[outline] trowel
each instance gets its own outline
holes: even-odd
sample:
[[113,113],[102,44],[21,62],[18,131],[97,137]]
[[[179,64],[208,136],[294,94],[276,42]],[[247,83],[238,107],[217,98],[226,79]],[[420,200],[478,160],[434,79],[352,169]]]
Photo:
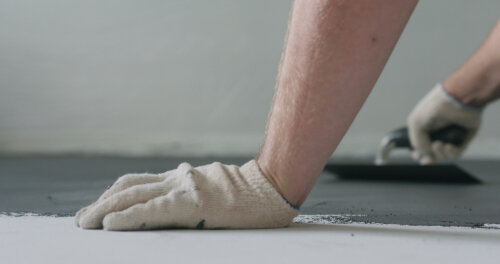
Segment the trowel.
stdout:
[[[394,149],[399,148],[406,148],[410,150],[412,149],[410,141],[407,127],[403,127],[398,129],[397,129],[390,132],[385,135],[380,144],[379,150],[376,155],[375,160],[375,165],[384,165],[388,164],[390,152]],[[459,146],[464,143],[467,135],[467,130],[461,126],[457,125],[451,125],[441,129],[433,131],[429,134],[431,141],[439,141],[457,146]]]
[[[325,169],[331,172],[343,180],[372,180],[395,181],[432,182],[441,182],[471,184],[476,184],[481,182],[479,180],[461,168],[454,164],[420,165],[414,163],[400,164],[388,164],[390,154],[392,150],[399,148],[405,148],[411,151],[411,146],[407,127],[402,127],[386,134],[382,140],[375,159],[375,165],[371,164],[351,164],[347,165],[341,164],[328,164]],[[467,133],[466,129],[458,125],[451,125],[439,130],[433,131],[429,134],[431,141],[440,141],[458,146],[465,142]]]

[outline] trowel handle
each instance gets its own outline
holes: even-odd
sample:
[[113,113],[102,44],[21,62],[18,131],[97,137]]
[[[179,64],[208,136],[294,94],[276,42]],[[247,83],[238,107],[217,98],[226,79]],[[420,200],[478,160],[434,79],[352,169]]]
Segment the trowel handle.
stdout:
[[[440,141],[458,146],[459,146],[465,142],[467,134],[467,130],[463,127],[459,125],[453,124],[438,130],[433,131],[430,133],[430,137],[431,141]],[[390,132],[391,142],[393,142],[397,148],[408,148],[412,149],[409,137],[408,129],[407,127],[403,127]]]

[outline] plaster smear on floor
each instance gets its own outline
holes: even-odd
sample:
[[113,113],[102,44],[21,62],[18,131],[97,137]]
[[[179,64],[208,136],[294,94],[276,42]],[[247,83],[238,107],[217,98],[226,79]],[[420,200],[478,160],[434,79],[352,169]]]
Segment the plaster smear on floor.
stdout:
[[260,230],[168,230],[129,232],[113,232],[98,230],[83,230],[75,227],[73,217],[56,217],[29,215],[21,216],[12,216],[2,215],[0,219],[0,263],[170,263],[297,263],[332,262],[341,263],[468,263],[497,263],[500,258],[500,229],[427,226],[409,226],[351,223],[348,216],[336,215],[300,215],[289,228]]

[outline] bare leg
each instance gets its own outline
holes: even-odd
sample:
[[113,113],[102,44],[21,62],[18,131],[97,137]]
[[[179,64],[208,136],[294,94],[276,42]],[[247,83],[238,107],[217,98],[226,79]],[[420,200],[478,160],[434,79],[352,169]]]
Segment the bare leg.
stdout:
[[451,94],[465,104],[475,106],[483,106],[492,101],[500,97],[500,19],[493,30],[480,48],[471,57],[471,58],[455,72],[445,79],[444,84],[444,88]]
[[293,204],[299,206],[303,203],[316,181],[324,166],[346,132],[378,78],[418,0],[404,1],[397,0],[375,1],[329,1],[297,0],[294,4],[287,39],[277,82],[277,86],[264,141],[257,161],[262,171],[284,197]]

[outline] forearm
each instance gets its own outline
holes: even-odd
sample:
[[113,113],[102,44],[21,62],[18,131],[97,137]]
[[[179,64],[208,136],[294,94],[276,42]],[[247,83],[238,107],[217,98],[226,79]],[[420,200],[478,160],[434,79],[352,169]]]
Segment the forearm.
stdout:
[[319,176],[325,164],[344,135],[373,87],[414,8],[417,1],[325,1],[297,0],[294,4],[287,41],[278,78],[276,91],[264,142],[259,155],[258,162],[261,168],[283,195],[296,205],[302,204]]
[[499,98],[500,98],[500,21],[499,21],[481,47],[470,57],[468,61],[464,64],[455,72],[445,79],[443,83],[445,90],[461,101],[463,103],[468,105],[481,107]]

